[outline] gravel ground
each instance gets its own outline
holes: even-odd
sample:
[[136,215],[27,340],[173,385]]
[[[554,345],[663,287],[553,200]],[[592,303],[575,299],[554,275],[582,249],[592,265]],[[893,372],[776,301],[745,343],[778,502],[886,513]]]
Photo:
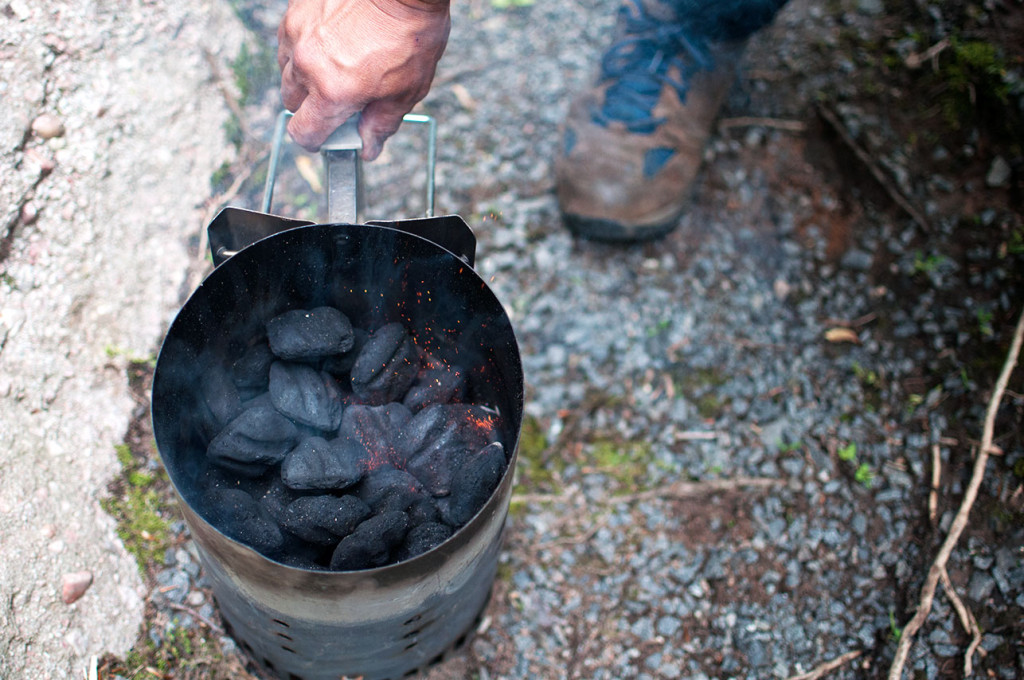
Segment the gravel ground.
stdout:
[[[899,115],[864,94],[865,45],[896,44],[904,28],[877,1],[791,2],[772,27],[755,38],[696,187],[692,208],[667,240],[643,246],[615,247],[573,240],[559,224],[550,164],[568,96],[588,83],[613,21],[615,2],[551,2],[510,9],[475,0],[454,4],[455,28],[434,89],[421,108],[440,119],[437,213],[460,213],[478,231],[478,270],[505,303],[518,334],[528,386],[519,478],[496,589],[480,631],[460,656],[434,669],[430,678],[786,678],[850,652],[860,655],[831,673],[836,678],[884,678],[901,628],[912,616],[925,574],[963,496],[986,402],[1022,301],[1022,254],[1012,235],[1020,232],[1019,163],[983,140],[951,149],[935,143],[927,166],[907,150]],[[1017,371],[997,424],[997,442],[1004,454],[993,458],[969,527],[949,561],[949,575],[984,631],[973,677],[1014,678],[1024,676],[1024,530],[1021,501],[1023,385]],[[155,575],[153,641],[162,641],[176,627],[217,621],[189,541],[184,540]],[[418,211],[419,139],[404,130],[368,170],[370,217],[409,217]],[[909,657],[907,678],[961,678],[968,640],[948,599],[941,594]],[[247,110],[254,136],[265,140],[275,104],[273,93]],[[919,3],[932,44],[950,30],[939,3]],[[881,187],[835,129],[847,131],[888,178]],[[992,26],[1020,21],[1020,2],[985,6]],[[260,5],[248,18],[269,39],[282,8]],[[303,180],[288,175],[280,212],[311,213],[294,198]],[[938,466],[936,513],[929,515],[929,492]],[[254,207],[255,186],[233,201]],[[996,156],[1015,169],[1004,179]],[[202,615],[180,617],[182,606]]]

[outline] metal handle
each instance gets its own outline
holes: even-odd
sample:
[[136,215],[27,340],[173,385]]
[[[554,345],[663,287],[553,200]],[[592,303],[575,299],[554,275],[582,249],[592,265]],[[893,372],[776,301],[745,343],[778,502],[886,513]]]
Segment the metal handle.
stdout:
[[[362,173],[359,155],[362,145],[357,132],[358,116],[354,116],[332,133],[321,149],[327,180],[327,190],[328,216],[331,222],[362,223]],[[425,217],[434,216],[437,123],[433,117],[425,114],[405,114],[403,122],[428,125],[426,201]],[[264,214],[270,212],[284,135],[288,119],[294,114],[285,110],[279,114],[275,128],[261,210]]]

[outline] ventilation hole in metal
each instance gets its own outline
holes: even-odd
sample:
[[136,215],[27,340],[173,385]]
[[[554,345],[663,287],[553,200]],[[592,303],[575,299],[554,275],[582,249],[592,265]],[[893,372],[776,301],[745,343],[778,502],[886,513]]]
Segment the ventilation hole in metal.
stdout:
[[417,629],[410,631],[403,635],[403,639],[407,639],[415,636],[419,634],[422,630],[422,628],[417,628]]
[[403,675],[403,678],[407,678],[412,677],[418,674],[418,670],[414,669],[407,672]]
[[428,663],[428,667],[434,667],[438,665],[442,662],[444,658],[444,654],[442,653],[431,659]]
[[417,646],[418,642],[419,641],[414,641],[406,645],[404,649],[407,651]]
[[265,667],[272,671],[276,671],[276,669],[274,665],[269,659],[265,658],[263,658],[262,662]]
[[422,614],[417,614],[404,622],[403,625],[410,625],[418,621],[422,618]]
[[292,649],[292,648],[282,644],[281,649],[294,654],[297,654],[296,650]]
[[274,618],[275,619],[272,619],[273,622],[278,624],[287,628],[290,628],[290,624],[282,620]]
[[467,639],[467,634],[465,633],[459,637],[456,641],[453,646],[454,649],[458,649],[464,646]]
[[293,641],[292,637],[286,634],[281,632],[277,632],[276,635],[279,637],[289,641]]
[[303,677],[293,673],[289,673],[288,680],[304,680],[304,678]]
[[253,648],[247,642],[243,640],[239,640],[239,644],[244,650],[250,654],[254,654]]

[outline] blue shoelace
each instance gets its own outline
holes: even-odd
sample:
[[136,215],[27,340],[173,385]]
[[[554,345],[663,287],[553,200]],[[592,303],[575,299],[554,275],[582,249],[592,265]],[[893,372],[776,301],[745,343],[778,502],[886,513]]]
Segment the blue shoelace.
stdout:
[[[590,113],[594,121],[603,126],[614,120],[623,123],[629,131],[641,134],[652,134],[664,120],[652,114],[664,84],[674,88],[681,101],[685,101],[690,77],[699,70],[711,70],[713,63],[705,43],[688,35],[685,27],[679,23],[671,23],[651,17],[646,11],[639,0],[629,0],[620,7],[620,19],[625,21],[626,35],[606,52],[602,60],[601,82],[613,81],[606,91],[604,104],[599,108],[595,107]],[[679,80],[669,77],[668,72],[673,65],[677,68]]]

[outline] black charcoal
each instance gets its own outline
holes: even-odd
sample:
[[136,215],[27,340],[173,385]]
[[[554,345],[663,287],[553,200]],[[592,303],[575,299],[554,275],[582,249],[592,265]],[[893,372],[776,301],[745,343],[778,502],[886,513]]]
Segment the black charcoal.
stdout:
[[396,553],[396,561],[403,561],[424,553],[438,546],[450,537],[453,532],[452,528],[444,524],[433,522],[426,522],[418,525],[409,530],[403,544]]
[[341,424],[343,409],[340,390],[334,379],[328,374],[306,365],[278,361],[271,365],[269,375],[269,391],[271,400],[278,411],[300,424],[309,426],[325,432],[335,432]]
[[322,546],[336,545],[340,539],[348,535],[362,522],[371,516],[370,506],[350,494],[339,497],[331,495],[321,495],[297,498],[288,506],[281,525],[285,530],[311,543]]
[[260,476],[271,466],[281,462],[298,442],[299,434],[294,424],[271,406],[256,406],[245,410],[228,424],[210,443],[207,450],[207,455],[211,462],[248,476]]
[[295,490],[339,490],[347,488],[361,479],[365,470],[357,447],[345,439],[326,440],[321,437],[313,436],[302,440],[283,461],[281,468],[281,478],[288,487]]
[[198,417],[200,427],[207,438],[212,438],[242,411],[242,401],[236,386],[227,372],[214,365],[203,371],[200,378]]
[[422,523],[435,522],[439,522],[443,521],[440,511],[437,505],[437,500],[426,494],[422,494],[415,499],[405,511],[409,517],[411,526],[415,526]]
[[284,542],[284,538],[278,526],[273,520],[248,493],[236,489],[213,490],[206,495],[206,505],[217,527],[228,536],[245,544],[264,554],[274,554],[282,549]]
[[412,412],[418,412],[429,406],[437,404],[446,404],[459,401],[465,393],[466,380],[464,371],[456,366],[451,366],[433,356],[427,356],[424,360],[424,365],[413,384],[405,395],[403,402]]
[[400,466],[405,462],[402,456],[404,449],[401,444],[402,430],[412,417],[411,412],[400,403],[394,402],[379,406],[353,405],[345,409],[338,435],[347,438],[359,444],[364,451],[363,455],[371,468],[387,465]]
[[235,386],[241,390],[256,390],[265,391],[268,384],[270,366],[276,359],[265,339],[247,348],[232,366],[232,376]]
[[352,348],[354,341],[353,329],[348,317],[335,308],[326,306],[308,310],[290,310],[270,320],[266,327],[270,347],[274,354],[281,358],[291,360],[308,360],[348,352]]
[[347,379],[358,355],[369,337],[369,333],[362,329],[356,328],[353,332],[354,343],[351,349],[344,353],[327,357],[323,362],[322,369],[340,379],[344,377]]
[[494,442],[476,453],[465,456],[461,464],[452,476],[451,495],[439,504],[442,516],[447,524],[453,527],[460,527],[470,520],[487,501],[498,484],[507,464],[503,447],[500,443]]
[[349,571],[378,567],[388,563],[391,558],[392,551],[401,545],[407,533],[409,521],[405,513],[399,512],[387,512],[372,517],[363,522],[348,536],[342,539],[333,553],[330,566],[332,570]]
[[355,490],[356,495],[376,511],[378,507],[387,496],[397,489],[405,494],[410,506],[417,496],[422,496],[426,490],[417,478],[403,470],[387,467],[371,470]]
[[399,322],[384,325],[372,334],[360,352],[351,370],[351,383],[354,394],[367,403],[377,405],[401,400],[418,374],[420,366],[418,350],[411,337]]
[[468,452],[475,452],[497,439],[494,418],[480,406],[462,404],[430,406],[417,414],[410,420],[404,431],[405,458],[409,461],[405,468],[419,479],[433,496],[445,496],[451,492],[452,475]]
[[260,505],[277,524],[282,524],[289,504],[300,497],[297,492],[287,487],[278,475],[273,475],[272,479],[256,493],[252,494]]

